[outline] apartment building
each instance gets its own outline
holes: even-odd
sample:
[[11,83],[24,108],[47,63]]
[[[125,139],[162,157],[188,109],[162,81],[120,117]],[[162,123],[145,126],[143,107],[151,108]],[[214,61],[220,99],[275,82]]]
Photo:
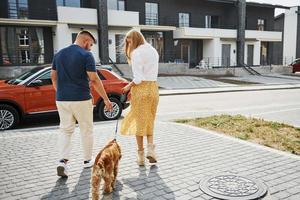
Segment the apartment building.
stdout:
[[283,34],[283,38],[281,42],[277,43],[274,49],[274,54],[273,56],[277,58],[279,63],[283,62],[285,64],[289,64],[293,62],[296,58],[300,58],[300,6],[296,6],[289,9],[284,13],[283,13],[275,18],[275,30],[277,31],[281,31]]
[[[191,67],[204,63],[208,66],[237,66],[237,34],[238,24],[237,0],[110,0],[2,0],[0,4],[0,11],[1,65],[36,64],[49,63],[56,52],[73,42],[77,32],[83,29],[91,31],[99,42],[93,49],[92,52],[97,62],[101,60],[107,61],[108,57],[116,63],[125,63],[126,59],[122,53],[122,42],[127,31],[133,28],[140,30],[144,35],[147,41],[156,48],[160,56],[160,62],[171,63],[189,63]],[[246,3],[246,10],[245,49],[244,62],[250,65],[263,65],[272,62],[274,43],[282,42],[282,31],[274,31],[274,11],[276,7],[286,8],[286,7],[254,3]]]

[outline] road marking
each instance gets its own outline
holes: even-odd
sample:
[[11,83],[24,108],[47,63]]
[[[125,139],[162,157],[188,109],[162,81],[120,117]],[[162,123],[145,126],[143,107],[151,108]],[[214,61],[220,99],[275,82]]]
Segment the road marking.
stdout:
[[264,112],[258,113],[253,114],[255,115],[260,115],[269,114],[283,112],[291,111],[300,110],[300,108],[294,108],[292,109],[287,109],[274,111]]

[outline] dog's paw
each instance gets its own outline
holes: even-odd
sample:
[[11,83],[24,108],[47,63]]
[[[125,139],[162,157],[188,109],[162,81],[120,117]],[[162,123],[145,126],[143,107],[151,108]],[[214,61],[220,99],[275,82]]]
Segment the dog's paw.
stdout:
[[109,194],[113,192],[113,188],[111,187],[106,188],[104,190],[104,194]]

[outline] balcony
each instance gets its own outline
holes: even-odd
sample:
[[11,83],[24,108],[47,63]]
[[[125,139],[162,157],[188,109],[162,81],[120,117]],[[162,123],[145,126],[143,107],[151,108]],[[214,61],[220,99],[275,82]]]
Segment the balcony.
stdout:
[[[173,32],[174,34],[174,39],[211,39],[215,38],[232,39],[236,39],[237,37],[237,31],[233,29],[224,29],[204,28],[200,28],[184,27],[182,28],[178,28]],[[246,39],[249,40],[269,41],[270,42],[280,42],[282,39],[282,34],[281,32],[269,31],[246,30],[245,35]]]
[[272,31],[264,31],[250,30],[246,30],[246,31],[245,35],[246,39],[253,39],[262,41],[271,42],[281,42],[282,40],[282,32]]
[[224,29],[204,28],[199,28],[185,27],[181,27],[183,28],[178,28],[173,32],[174,34],[174,39],[204,39],[223,38],[236,38],[236,30],[228,29]]
[[111,26],[116,26],[127,27],[138,26],[139,24],[139,12],[126,11],[116,10],[108,10],[108,25]]
[[88,25],[97,25],[97,11],[96,9],[84,8],[70,7],[66,7],[58,6],[57,8],[58,18],[58,22],[61,23],[73,24]]

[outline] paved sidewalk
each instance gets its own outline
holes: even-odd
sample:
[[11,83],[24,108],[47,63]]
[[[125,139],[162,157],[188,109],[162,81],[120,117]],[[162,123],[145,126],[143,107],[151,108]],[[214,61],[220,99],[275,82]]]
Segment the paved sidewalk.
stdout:
[[300,77],[295,76],[291,76],[278,74],[271,74],[269,75],[251,75],[239,77],[224,77],[224,79],[241,81],[254,82],[267,85],[286,84],[299,84],[300,82]]
[[[189,126],[165,122],[156,122],[155,135],[159,160],[157,167],[148,166],[139,168],[136,164],[136,147],[134,138],[118,136],[118,140],[121,144],[123,156],[121,160],[117,186],[113,194],[102,197],[104,199],[214,199],[199,190],[199,183],[204,177],[220,173],[232,173],[263,181],[269,187],[269,194],[265,199],[275,200],[279,199],[300,200],[300,157],[281,152],[257,145]],[[58,128],[48,129],[41,128],[32,130],[7,131],[0,133],[0,199],[89,199],[90,195],[90,183],[91,173],[90,169],[82,170],[82,151],[80,145],[80,137],[77,127],[73,139],[73,149],[70,163],[71,171],[68,179],[60,179],[56,176],[57,146]],[[95,136],[94,155],[98,152],[108,140],[113,137],[115,122],[107,122],[95,125]]]
[[160,87],[166,89],[184,89],[203,88],[209,88],[220,87],[237,86],[234,84],[224,83],[224,82],[212,80],[205,78],[189,76],[166,76],[162,77],[158,77],[158,82]]
[[[268,75],[253,75],[230,77],[226,76],[222,77],[221,76],[217,76],[213,78],[206,77],[188,76],[162,76],[158,77],[158,81],[159,85],[162,89],[174,90],[183,89],[192,89],[211,88],[215,88],[234,87],[241,86],[241,82],[243,86],[247,86],[254,85],[250,83],[255,83],[254,86],[265,86],[288,85],[295,85],[300,84],[300,77],[296,76],[276,74],[272,74]],[[226,83],[231,82],[233,83]]]

